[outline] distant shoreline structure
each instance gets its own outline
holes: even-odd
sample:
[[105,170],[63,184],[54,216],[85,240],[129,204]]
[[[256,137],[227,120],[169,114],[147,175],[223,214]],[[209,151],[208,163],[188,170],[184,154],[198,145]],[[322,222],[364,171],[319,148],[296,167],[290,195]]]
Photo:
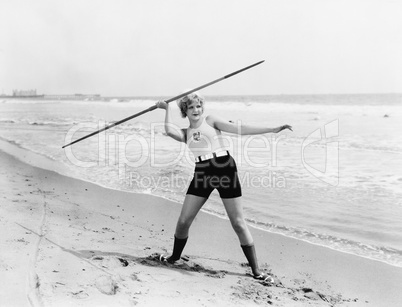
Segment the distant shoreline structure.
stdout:
[[101,99],[101,95],[99,94],[57,94],[53,95],[37,94],[37,93],[36,89],[32,90],[13,90],[13,95],[8,95],[2,94],[1,93],[0,98],[13,98],[17,99],[26,98],[32,99],[33,98],[54,99],[59,100],[97,100]]
[[[351,104],[365,105],[369,100],[369,104],[373,105],[377,104],[398,105],[402,104],[402,93],[358,93],[346,94],[338,93],[336,94],[263,94],[249,95],[245,94],[231,95],[224,94],[218,95],[215,94],[203,96],[209,101],[222,102],[235,101],[250,105],[256,103],[277,103],[279,99],[283,103],[312,104],[320,105],[323,104],[330,104],[347,105]],[[30,100],[35,101],[96,101],[116,103],[127,103],[140,101],[155,101],[167,99],[171,96],[153,95],[137,95],[123,96],[119,95],[109,96],[103,96],[99,94],[83,94],[79,93],[73,94],[43,94],[39,95],[34,92],[29,93],[25,91],[25,95],[20,95],[15,92],[15,95],[0,94],[0,103],[4,102],[17,100],[28,101]],[[375,100],[371,99],[375,96]]]
[[43,98],[46,99],[65,100],[101,100],[102,98],[103,97],[99,94],[55,94],[53,95],[44,95]]
[[0,96],[2,98],[42,98],[44,97],[43,93],[42,95],[38,95],[36,89],[30,90],[16,90],[18,89],[14,90],[11,96],[2,94]]

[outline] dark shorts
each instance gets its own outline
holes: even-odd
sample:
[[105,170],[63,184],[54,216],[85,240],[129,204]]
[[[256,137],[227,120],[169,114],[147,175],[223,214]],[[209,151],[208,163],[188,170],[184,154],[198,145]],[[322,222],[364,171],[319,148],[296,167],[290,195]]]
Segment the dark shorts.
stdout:
[[213,190],[216,188],[219,193],[221,198],[234,198],[242,196],[241,187],[237,172],[236,164],[233,158],[229,155],[226,156],[218,157],[205,161],[196,163],[195,167],[194,176],[187,191],[187,194],[208,198]]

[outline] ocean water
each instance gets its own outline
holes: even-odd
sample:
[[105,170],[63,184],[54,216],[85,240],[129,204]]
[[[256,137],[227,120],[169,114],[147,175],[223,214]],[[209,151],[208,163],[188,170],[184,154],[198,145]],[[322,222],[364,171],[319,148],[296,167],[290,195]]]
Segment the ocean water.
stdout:
[[[235,122],[274,127],[285,124],[291,124],[295,130],[257,136],[224,135],[237,164],[242,185],[245,216],[250,225],[344,252],[350,253],[402,267],[402,136],[402,94],[374,94],[368,95],[239,96],[207,97],[205,113],[216,115]],[[194,168],[193,158],[184,145],[166,136],[163,129],[164,110],[155,110],[100,134],[63,149],[63,145],[113,122],[134,114],[153,105],[161,97],[141,97],[123,98],[116,97],[100,101],[0,100],[0,139],[12,145],[38,154],[60,166],[59,171],[66,175],[89,181],[113,189],[157,195],[181,203]],[[225,218],[225,212],[216,190],[202,209],[207,212]],[[179,127],[187,127],[188,121],[180,117],[177,106],[172,102],[173,123]]]

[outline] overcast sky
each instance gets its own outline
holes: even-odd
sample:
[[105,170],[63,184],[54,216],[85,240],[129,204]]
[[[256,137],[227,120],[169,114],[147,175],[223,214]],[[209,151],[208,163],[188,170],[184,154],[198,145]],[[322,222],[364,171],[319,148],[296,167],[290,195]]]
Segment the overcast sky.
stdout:
[[102,0],[0,0],[0,91],[10,95],[12,89],[37,89],[39,93],[51,94],[84,93],[98,93],[105,96],[156,95],[170,96],[218,78],[231,72],[261,60],[266,62],[246,72],[204,90],[203,94],[285,94],[402,92],[402,1],[372,0],[202,0],[198,1],[184,0]]

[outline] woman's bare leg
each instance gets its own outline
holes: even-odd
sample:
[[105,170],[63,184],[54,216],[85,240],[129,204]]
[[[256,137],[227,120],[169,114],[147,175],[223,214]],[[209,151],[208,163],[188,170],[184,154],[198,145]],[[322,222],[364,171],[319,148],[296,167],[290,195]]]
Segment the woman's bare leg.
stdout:
[[184,201],[179,219],[178,220],[176,228],[175,235],[173,251],[172,255],[166,259],[168,262],[173,263],[180,259],[183,250],[186,244],[189,232],[190,227],[197,214],[208,198],[205,198],[193,195],[187,194]]
[[241,201],[241,196],[236,198],[230,198],[222,199],[224,205],[232,226],[238,237],[240,241],[241,245],[249,245],[253,244],[253,239],[246,223],[244,219],[243,211],[243,207]]
[[207,198],[197,196],[189,194],[187,194],[184,201],[179,219],[178,219],[176,227],[175,236],[183,239],[188,237],[189,229],[194,219],[204,204],[206,202]]
[[261,274],[259,267],[252,236],[245,221],[243,213],[243,208],[241,202],[241,196],[236,198],[226,199],[222,199],[223,202],[233,228],[238,236],[242,249],[247,259],[252,270],[254,276],[257,276]]

